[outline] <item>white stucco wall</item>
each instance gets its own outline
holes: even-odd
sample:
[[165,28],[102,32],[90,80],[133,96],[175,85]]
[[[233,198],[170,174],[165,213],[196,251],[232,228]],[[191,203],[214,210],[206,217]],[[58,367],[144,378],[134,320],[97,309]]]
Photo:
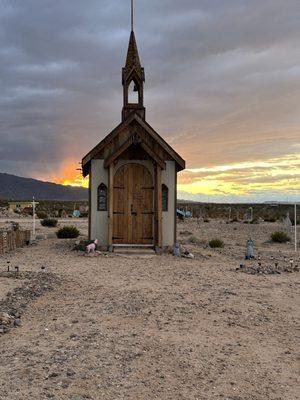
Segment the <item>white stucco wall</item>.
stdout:
[[97,189],[100,184],[103,183],[108,187],[108,170],[103,167],[104,160],[95,159],[91,161],[91,239],[98,239],[99,245],[102,246],[107,246],[108,242],[108,212],[102,211],[97,211]]
[[[91,161],[91,239],[98,239],[100,246],[108,246],[108,212],[97,211],[97,189],[100,184],[103,183],[108,187],[108,170],[103,167],[104,160],[95,159]],[[163,247],[168,246],[173,246],[174,242],[175,218],[175,175],[176,173],[174,161],[166,161],[166,170],[162,170],[162,184],[165,184],[169,188],[168,205],[168,212],[163,212],[162,221],[162,243]],[[117,170],[122,164],[130,162],[144,164],[153,174],[153,165],[151,161],[137,161],[133,160],[129,161],[128,160],[124,161],[120,160],[115,167]]]
[[169,191],[168,202],[168,211],[162,213],[162,241],[163,247],[168,246],[174,246],[174,233],[176,220],[175,219],[175,176],[176,172],[175,167],[175,161],[166,161],[166,169],[162,171],[162,184],[164,184],[168,187]]

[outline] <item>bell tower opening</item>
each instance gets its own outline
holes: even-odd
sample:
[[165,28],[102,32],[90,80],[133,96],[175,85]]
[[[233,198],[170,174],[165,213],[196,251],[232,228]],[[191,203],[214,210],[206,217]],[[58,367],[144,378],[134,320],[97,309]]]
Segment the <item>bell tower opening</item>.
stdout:
[[128,90],[128,104],[138,104],[139,102],[139,90],[137,85],[135,81],[133,80],[132,80],[129,85]]

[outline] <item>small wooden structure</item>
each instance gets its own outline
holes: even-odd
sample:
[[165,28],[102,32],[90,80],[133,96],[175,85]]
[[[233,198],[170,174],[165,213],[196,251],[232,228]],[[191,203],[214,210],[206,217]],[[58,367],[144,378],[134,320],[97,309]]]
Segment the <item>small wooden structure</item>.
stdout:
[[[100,246],[108,246],[111,250],[117,246],[143,246],[152,247],[157,249],[173,245],[176,240],[176,224],[177,172],[185,169],[185,162],[167,142],[146,122],[144,102],[144,90],[145,74],[140,62],[134,31],[132,30],[130,36],[126,64],[122,71],[123,99],[122,122],[82,159],[83,177],[89,176],[89,239],[98,239]],[[131,99],[131,94],[136,94],[137,98],[134,103]]]
[[0,231],[0,255],[2,255],[8,252],[16,250],[16,249],[24,246],[24,245],[29,243],[31,239],[31,232],[28,230],[23,231],[19,230],[15,231]]

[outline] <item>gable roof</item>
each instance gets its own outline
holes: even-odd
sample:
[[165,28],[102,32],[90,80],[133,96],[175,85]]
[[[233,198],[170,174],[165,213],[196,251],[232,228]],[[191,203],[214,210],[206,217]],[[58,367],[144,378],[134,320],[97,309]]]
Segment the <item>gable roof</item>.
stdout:
[[83,175],[85,178],[89,173],[89,166],[92,159],[107,145],[127,126],[131,124],[135,120],[141,127],[147,131],[150,136],[159,143],[162,148],[169,154],[172,159],[176,162],[178,170],[182,170],[185,169],[185,162],[175,150],[143,119],[133,111],[131,114],[112,131],[98,144],[82,159],[82,163]]

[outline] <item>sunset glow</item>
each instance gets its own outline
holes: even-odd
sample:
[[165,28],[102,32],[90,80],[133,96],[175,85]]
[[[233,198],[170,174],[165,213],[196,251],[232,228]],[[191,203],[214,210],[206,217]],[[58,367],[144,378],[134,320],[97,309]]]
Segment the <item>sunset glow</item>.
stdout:
[[81,165],[75,162],[77,161],[73,161],[69,160],[65,162],[64,162],[61,167],[58,174],[53,176],[49,176],[49,180],[55,183],[60,184],[67,186],[80,187],[88,187],[88,177],[84,179],[80,170],[79,172],[80,166]]
[[[192,195],[195,200],[195,195],[206,196],[208,200],[216,196],[248,196],[261,194],[267,196],[271,192],[280,193],[286,196],[293,196],[300,191],[300,153],[277,158],[273,158],[263,161],[235,163],[210,167],[187,169],[179,174],[178,185],[179,198],[184,198]],[[49,180],[59,184],[68,185],[78,187],[88,187],[88,178],[83,178],[81,172],[76,170],[78,164],[74,161],[70,160],[63,164],[57,176],[50,176]]]
[[296,196],[300,191],[300,154],[286,156],[281,158],[275,158],[264,161],[237,163],[229,165],[221,165],[209,168],[188,169],[180,174],[178,188],[179,192],[184,193],[186,198],[189,194],[196,195],[204,195],[209,197],[218,196],[235,196],[243,197],[264,195],[266,199],[273,193],[280,194],[286,198]]

